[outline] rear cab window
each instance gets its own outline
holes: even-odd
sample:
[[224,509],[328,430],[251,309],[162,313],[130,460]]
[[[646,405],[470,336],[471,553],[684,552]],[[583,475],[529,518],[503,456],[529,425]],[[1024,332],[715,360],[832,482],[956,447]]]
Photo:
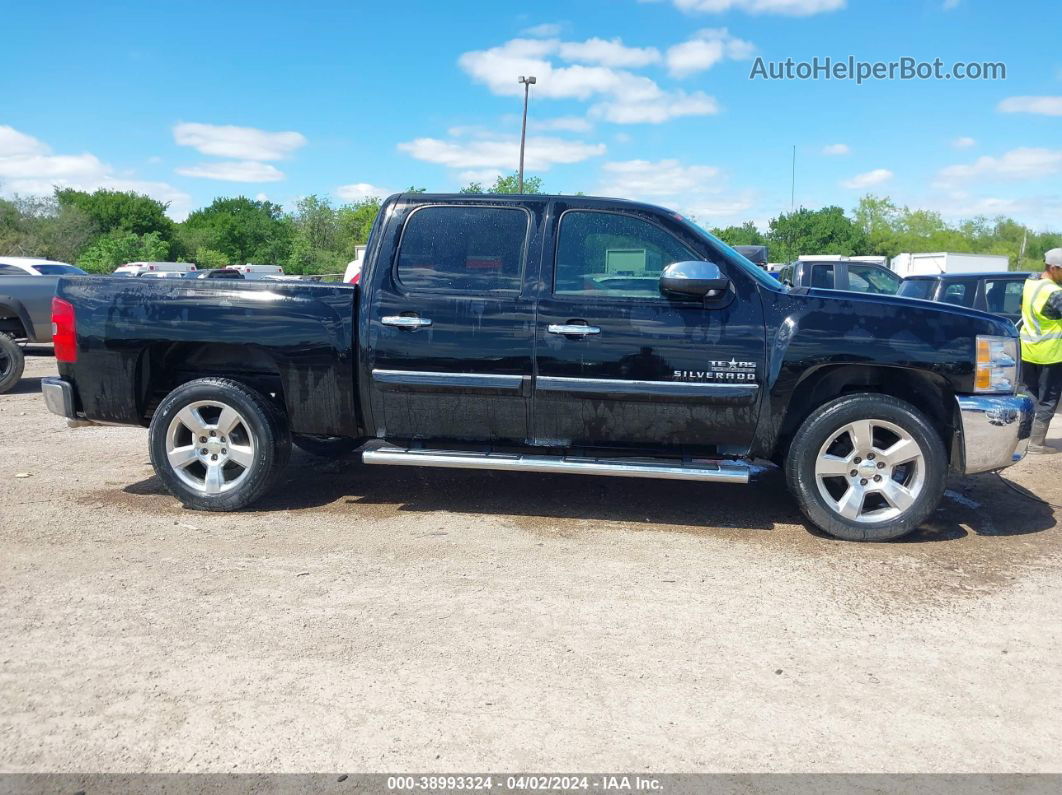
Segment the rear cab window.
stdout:
[[530,222],[530,214],[524,208],[455,205],[429,206],[414,209],[405,222],[396,263],[397,282],[407,291],[487,293],[517,292],[521,286]]
[[910,279],[902,281],[897,294],[901,296],[929,300],[931,299],[936,282],[931,279]]

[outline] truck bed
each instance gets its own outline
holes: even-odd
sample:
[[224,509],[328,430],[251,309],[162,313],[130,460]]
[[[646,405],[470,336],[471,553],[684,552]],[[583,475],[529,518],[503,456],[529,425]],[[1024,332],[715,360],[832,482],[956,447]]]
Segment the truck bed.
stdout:
[[77,410],[96,420],[145,425],[155,402],[174,387],[194,375],[213,374],[247,379],[284,404],[293,432],[327,435],[359,435],[354,392],[354,325],[357,288],[349,285],[327,285],[295,281],[162,280],[79,277],[63,277],[56,293],[75,307],[78,356],[75,363],[60,363],[60,372],[77,383]]

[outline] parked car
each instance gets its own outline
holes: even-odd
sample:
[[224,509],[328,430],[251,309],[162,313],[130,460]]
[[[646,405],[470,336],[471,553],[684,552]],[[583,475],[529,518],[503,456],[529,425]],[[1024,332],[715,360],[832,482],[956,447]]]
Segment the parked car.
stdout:
[[1025,272],[1006,272],[976,274],[940,274],[933,276],[914,276],[906,278],[901,285],[897,295],[946,303],[979,310],[1003,317],[1016,324],[1020,321],[1024,284],[1032,274]]
[[53,309],[59,376],[42,381],[49,409],[72,420],[147,426],[151,461],[163,484],[189,508],[219,511],[242,509],[264,495],[287,464],[291,443],[325,455],[350,452],[369,440],[382,440],[361,453],[366,464],[486,469],[747,483],[755,457],[784,465],[789,487],[808,520],[837,538],[887,540],[914,530],[937,508],[949,473],[993,472],[1023,458],[1028,442],[1033,400],[1017,390],[1017,329],[1000,318],[960,307],[850,292],[787,289],[713,236],[669,210],[639,203],[579,196],[489,196],[402,194],[387,198],[370,235],[361,285],[245,281],[227,284],[220,300],[209,282],[62,278]]
[[226,267],[227,270],[232,270],[241,273],[247,279],[266,279],[284,276],[284,272],[283,267],[279,265],[263,264],[246,264],[244,265],[231,265]]
[[51,326],[51,303],[59,276],[29,275],[19,268],[13,276],[11,271],[0,270],[0,393],[7,392],[17,384],[24,370],[24,356],[21,343],[48,343],[52,341]]
[[880,295],[891,295],[898,292],[902,279],[889,269],[877,264],[843,259],[819,260],[801,260],[786,265],[779,273],[779,280],[792,287],[805,287],[868,293]]
[[768,270],[768,257],[769,259],[768,247],[764,245],[738,245],[733,247],[735,251],[744,256],[751,262],[764,270]]
[[197,271],[195,263],[169,262],[133,262],[124,264],[116,268],[112,275],[119,276],[139,276],[150,273],[184,273]]
[[65,263],[44,259],[25,257],[5,257],[0,257],[0,276],[17,275],[44,276],[77,275],[85,275],[85,271],[75,266]]
[[218,268],[214,269],[205,269],[183,274],[183,278],[190,279],[208,280],[221,279],[228,280],[245,278],[243,274],[236,270],[225,268]]

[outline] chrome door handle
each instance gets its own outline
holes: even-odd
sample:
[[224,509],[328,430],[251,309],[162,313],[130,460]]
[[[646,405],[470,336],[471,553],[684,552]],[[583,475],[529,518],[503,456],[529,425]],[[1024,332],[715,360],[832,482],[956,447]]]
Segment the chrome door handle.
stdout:
[[384,316],[381,320],[382,324],[395,327],[412,329],[431,326],[433,322],[429,319],[412,316],[399,315],[397,316]]
[[584,336],[600,334],[600,328],[592,326],[576,324],[551,324],[547,326],[547,331],[554,334]]

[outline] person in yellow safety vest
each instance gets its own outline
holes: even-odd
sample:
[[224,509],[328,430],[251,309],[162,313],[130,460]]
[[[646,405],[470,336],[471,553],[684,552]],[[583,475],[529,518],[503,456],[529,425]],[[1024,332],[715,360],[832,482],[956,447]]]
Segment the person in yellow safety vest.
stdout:
[[1024,285],[1022,308],[1022,327],[1020,332],[1022,355],[1022,380],[1025,387],[1035,398],[1036,406],[1029,447],[1029,453],[1058,453],[1058,450],[1045,444],[1047,432],[1062,395],[1062,248],[1053,248],[1045,253],[1045,271],[1039,276],[1030,278]]

